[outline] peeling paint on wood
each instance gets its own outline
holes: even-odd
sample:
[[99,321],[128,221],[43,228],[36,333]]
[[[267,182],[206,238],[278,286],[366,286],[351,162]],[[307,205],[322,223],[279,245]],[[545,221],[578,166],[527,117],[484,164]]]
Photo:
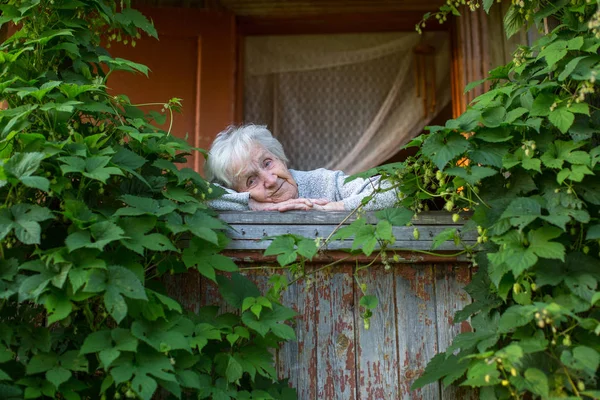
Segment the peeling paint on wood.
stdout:
[[[463,288],[465,284],[469,281],[469,267],[464,265],[455,266],[448,264],[437,264],[435,267],[435,283],[436,307],[439,351],[445,351],[457,334],[461,332],[461,324],[454,324],[453,318],[456,311],[460,310],[471,302]],[[451,386],[447,388],[442,388],[442,399],[466,399],[465,393],[461,393],[460,397],[456,387]]]
[[[377,263],[358,274],[359,283],[366,283],[368,293],[377,296],[380,305],[373,311],[369,330],[364,329],[359,303],[362,293],[354,277],[354,268],[371,262],[372,258],[357,254],[328,270],[316,272],[307,279],[300,280],[282,294],[281,302],[299,312],[294,325],[298,341],[283,344],[275,355],[278,377],[289,378],[289,384],[297,389],[299,400],[386,400],[391,399],[458,400],[475,398],[475,394],[460,388],[444,388],[435,383],[416,391],[411,391],[410,386],[423,372],[429,360],[438,352],[447,348],[456,334],[470,330],[469,321],[454,325],[453,314],[471,301],[463,288],[471,279],[472,266],[460,259],[421,254],[414,252],[400,252],[401,262],[393,264],[389,270]],[[222,300],[215,284],[191,269],[186,275],[165,276],[164,281],[168,291],[187,309],[196,312],[201,305],[219,304],[222,313],[234,310]],[[261,251],[237,250],[230,249],[225,253],[237,263],[242,273],[254,281],[263,293],[267,290],[269,277],[276,273],[288,273],[278,267],[275,257],[264,257]],[[327,263],[343,260],[349,253],[333,250],[325,250],[317,255],[314,260],[306,264],[306,271],[313,271]],[[255,269],[259,266],[273,267],[264,269]]]
[[434,400],[439,399],[439,384],[434,383],[416,391],[411,391],[410,386],[423,373],[428,361],[437,353],[437,341],[433,276],[433,266],[411,271],[407,278],[406,270],[410,267],[405,267],[405,274],[401,273],[403,269],[398,269],[395,276],[396,286],[395,294],[396,298],[397,325],[396,329],[399,361],[400,367],[397,371],[400,388],[400,394],[398,398],[405,399],[417,399]]
[[356,394],[354,312],[355,314],[352,271],[351,267],[345,267],[342,273],[335,274],[328,277],[326,273],[320,272],[316,274],[314,283],[315,291],[317,350],[317,378],[316,382],[318,399],[325,399],[354,400]]
[[[360,315],[361,310],[356,310],[356,341],[358,386],[357,391],[359,400],[382,399],[398,399],[400,394],[399,382],[395,373],[399,367],[396,330],[397,324],[397,319],[395,301],[395,282],[392,271],[385,271],[382,265],[361,272],[358,277],[360,282],[366,284],[368,294],[377,296],[379,302],[370,321],[370,330],[364,329],[363,321]],[[355,305],[359,303],[362,292],[356,289]]]

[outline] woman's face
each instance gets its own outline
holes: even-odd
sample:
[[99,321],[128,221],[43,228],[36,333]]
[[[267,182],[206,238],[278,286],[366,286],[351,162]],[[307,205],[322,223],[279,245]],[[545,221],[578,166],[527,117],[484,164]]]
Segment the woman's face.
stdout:
[[254,145],[251,150],[248,159],[239,162],[233,165],[231,171],[242,171],[233,179],[233,189],[239,192],[249,192],[252,199],[259,202],[270,202],[277,203],[296,198],[298,197],[298,189],[296,183],[285,164],[273,154],[260,145]]

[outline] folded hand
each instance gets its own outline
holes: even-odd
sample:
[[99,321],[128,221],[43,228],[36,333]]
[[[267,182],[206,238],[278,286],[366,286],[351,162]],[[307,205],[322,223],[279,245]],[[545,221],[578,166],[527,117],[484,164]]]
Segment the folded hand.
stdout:
[[296,199],[292,199],[277,203],[264,203],[258,202],[252,199],[249,200],[249,206],[251,210],[258,211],[278,211],[282,212],[294,210],[323,210],[329,204],[334,204],[325,199],[313,199],[300,198]]

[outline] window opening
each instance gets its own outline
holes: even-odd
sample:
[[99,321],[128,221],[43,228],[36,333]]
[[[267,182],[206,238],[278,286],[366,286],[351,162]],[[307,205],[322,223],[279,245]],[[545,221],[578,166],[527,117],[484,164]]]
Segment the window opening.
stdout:
[[[291,169],[309,170],[321,167],[355,173],[383,163],[397,152],[401,146],[420,133],[423,129],[451,101],[449,41],[447,32],[432,32],[421,36],[416,33],[394,32],[388,33],[313,35],[249,36],[245,38],[244,83],[244,121],[266,125],[282,143],[290,161]],[[434,50],[425,58],[415,50],[425,45]],[[423,96],[427,93],[430,106],[424,107]],[[427,91],[417,90],[422,85],[427,86]]]

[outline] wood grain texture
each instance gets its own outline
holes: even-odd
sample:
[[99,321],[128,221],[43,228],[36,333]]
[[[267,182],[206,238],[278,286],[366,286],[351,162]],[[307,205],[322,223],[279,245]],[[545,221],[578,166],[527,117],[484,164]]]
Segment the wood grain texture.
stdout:
[[[298,287],[298,298],[297,300],[299,315],[297,320],[296,331],[298,347],[298,353],[296,356],[298,363],[289,369],[296,371],[298,384],[297,388],[298,394],[298,399],[317,399],[318,363],[318,350],[317,346],[318,334],[318,328],[317,295],[315,286],[303,280]],[[285,304],[291,307],[292,304]]]
[[437,382],[415,391],[410,391],[410,386],[423,372],[428,362],[437,353],[437,342],[433,266],[429,266],[418,269],[403,265],[395,269],[397,324],[397,337],[399,364],[401,366],[397,370],[401,399],[413,399],[436,400],[440,398],[440,388]]
[[[464,265],[438,264],[434,266],[435,272],[436,321],[437,333],[438,351],[445,351],[452,342],[454,337],[462,331],[466,331],[470,330],[469,323],[465,321],[461,324],[454,324],[453,318],[455,313],[463,308],[471,302],[470,298],[463,288],[470,280],[470,268]],[[452,386],[444,388],[442,384],[442,399],[469,399],[472,393],[464,388],[459,388]]]
[[[421,240],[417,241],[406,237],[406,240],[398,240],[387,247],[391,250],[400,250],[404,251],[417,250],[432,251],[434,241],[429,241]],[[250,240],[232,240],[226,247],[227,250],[264,250],[271,244],[272,240],[265,240],[254,239]],[[349,250],[352,246],[352,240],[342,240],[329,243],[326,250]],[[455,246],[453,242],[443,242],[435,251],[451,251],[455,252],[463,250],[462,248]],[[464,242],[469,245],[476,243],[472,239]],[[379,249],[380,245],[376,245],[374,249]]]
[[315,294],[317,346],[317,378],[316,382],[317,390],[317,399],[346,400],[352,400],[356,398],[355,350],[354,301],[354,288],[352,274],[352,267],[343,267],[341,273],[330,274],[326,271],[317,273],[314,278]]
[[[350,213],[345,211],[341,212],[309,211],[291,211],[283,213],[274,211],[227,211],[218,214],[220,219],[228,223],[236,225],[241,224],[280,225],[336,225],[341,223],[348,224],[356,220],[356,215],[348,216]],[[441,211],[435,211],[431,212],[423,212],[411,221],[415,225],[462,225],[469,217],[470,213],[463,213],[460,220],[456,223],[452,221],[452,214]],[[375,212],[366,212],[365,215],[367,222],[373,224],[379,222]]]
[[[319,400],[375,399],[409,399],[458,400],[475,398],[473,393],[451,387],[447,389],[436,383],[412,392],[409,387],[423,372],[429,360],[439,351],[446,349],[456,334],[470,327],[467,323],[454,326],[452,316],[470,301],[463,288],[470,280],[470,264],[446,259],[438,255],[425,258],[414,252],[401,252],[403,259],[388,270],[378,263],[359,273],[357,282],[354,277],[354,268],[371,262],[373,258],[362,255],[344,259],[349,253],[328,249],[306,265],[307,271],[312,271],[336,260],[342,262],[334,268],[317,272],[295,283],[282,294],[281,302],[299,312],[295,322],[297,341],[284,344],[274,355],[279,378],[290,378],[289,384],[297,389],[299,399]],[[221,306],[221,312],[235,311],[221,299],[216,285],[193,270],[184,275],[165,278],[167,289],[185,308],[196,311],[200,305],[215,304]],[[264,294],[269,288],[268,280],[274,273],[283,273],[274,257],[264,257],[259,249],[254,251],[229,249],[225,254],[233,259],[244,274],[254,281]],[[362,293],[359,283],[366,284],[368,293],[379,297],[379,306],[374,311],[369,330],[365,330],[359,304]],[[246,233],[266,229],[270,232],[289,229],[295,233],[305,233],[312,229],[326,229],[317,225],[307,226],[296,224],[265,227],[245,222]],[[434,235],[449,224],[421,225],[421,236]],[[406,239],[406,245],[414,249],[432,242],[430,237],[427,241]],[[255,240],[236,240],[232,243],[265,243]],[[397,234],[406,236],[406,229],[400,228]]]
[[358,307],[355,311],[357,370],[358,383],[357,392],[357,398],[361,400],[382,399],[395,399],[400,398],[400,385],[395,372],[399,368],[397,336],[396,332],[397,324],[397,319],[395,303],[395,283],[393,271],[386,271],[383,266],[376,266],[360,272],[358,276],[359,281],[367,286],[367,294],[377,296],[379,303],[370,320],[370,328],[366,330],[360,314],[362,310],[358,306],[362,294],[361,290],[356,290],[355,303]]
[[[283,379],[288,378],[290,386],[299,389],[300,375],[303,369],[299,357],[306,348],[306,330],[314,325],[312,321],[306,322],[314,312],[306,309],[306,293],[304,293],[304,281],[302,280],[295,284],[291,285],[282,293],[281,302],[296,311],[298,315],[295,320],[295,328],[297,339],[294,341],[289,341],[283,344],[278,351],[277,356],[277,366],[278,378]],[[303,378],[302,382],[307,380]],[[312,348],[316,347],[313,344]]]
[[172,275],[168,274],[163,275],[162,281],[168,294],[174,299],[180,303],[183,309],[196,313],[198,312],[201,306],[201,302],[199,296],[202,292],[203,285],[202,282],[202,278],[198,272],[194,270],[189,270],[188,272],[181,274],[176,274]]

